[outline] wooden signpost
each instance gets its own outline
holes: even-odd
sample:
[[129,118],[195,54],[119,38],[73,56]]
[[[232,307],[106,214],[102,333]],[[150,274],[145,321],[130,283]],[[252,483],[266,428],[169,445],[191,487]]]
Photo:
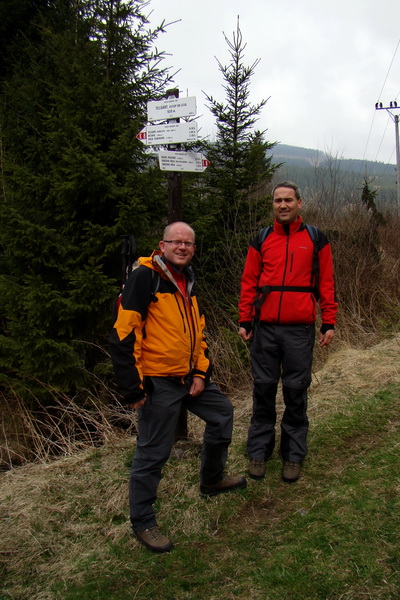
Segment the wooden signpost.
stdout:
[[[197,125],[194,121],[180,121],[181,118],[188,118],[196,116],[196,97],[179,98],[179,89],[171,89],[166,92],[166,98],[161,100],[147,102],[147,118],[149,123],[136,135],[137,139],[147,146],[165,146],[167,149],[158,151],[158,157],[160,169],[168,172],[168,224],[183,220],[182,199],[182,172],[203,172],[210,164],[206,157],[200,153],[182,150],[180,144],[196,142],[198,138]],[[175,436],[175,441],[188,438],[187,413],[186,408],[182,407]]]

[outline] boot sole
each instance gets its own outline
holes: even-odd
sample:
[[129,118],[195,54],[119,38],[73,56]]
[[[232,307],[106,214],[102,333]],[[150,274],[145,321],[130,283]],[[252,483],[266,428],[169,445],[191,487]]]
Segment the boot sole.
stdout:
[[134,536],[138,541],[140,543],[149,550],[156,553],[164,553],[169,552],[171,551],[173,547],[173,543],[171,542],[168,544],[159,547],[151,545],[146,542],[134,532],[133,533]]
[[287,478],[282,476],[282,481],[289,484],[294,483],[298,481],[300,477],[294,478]]
[[265,476],[265,474],[261,475],[256,475],[249,472],[248,473],[249,477],[255,480],[260,480],[264,478]]
[[205,497],[210,497],[218,495],[222,493],[225,493],[239,489],[243,489],[247,487],[247,483],[245,478],[244,480],[238,483],[237,485],[216,490],[214,490],[206,491],[201,488],[200,489],[200,496]]

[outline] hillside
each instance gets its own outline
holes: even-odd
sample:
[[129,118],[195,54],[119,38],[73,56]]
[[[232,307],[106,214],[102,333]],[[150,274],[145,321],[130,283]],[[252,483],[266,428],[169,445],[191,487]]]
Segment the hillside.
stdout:
[[394,164],[389,164],[373,161],[364,161],[356,159],[346,159],[336,156],[332,157],[321,151],[282,144],[276,144],[268,154],[273,156],[272,160],[274,164],[283,163],[278,174],[279,179],[284,179],[296,181],[304,193],[310,190],[319,191],[322,181],[327,188],[331,181],[341,192],[353,194],[355,189],[360,189],[365,178],[371,183],[372,188],[378,190],[378,202],[382,205],[394,203],[396,196],[396,169]]
[[327,165],[330,158],[337,160],[339,162],[342,169],[347,171],[362,172],[366,171],[372,175],[384,175],[396,168],[396,164],[388,164],[380,162],[355,159],[348,159],[338,156],[331,157],[325,153],[318,150],[287,145],[279,143],[272,148],[271,152],[273,155],[273,162],[276,163],[284,161],[285,163],[300,166],[320,166]]
[[[196,418],[189,421],[190,441],[183,444],[167,465],[160,490],[159,518],[176,543],[170,555],[156,556],[141,548],[129,535],[127,485],[134,437],[117,433],[101,448],[95,448],[46,464],[28,465],[0,475],[2,600],[120,600],[125,599],[184,600],[396,600],[400,594],[398,532],[400,522],[398,465],[400,368],[398,361],[400,341],[399,335],[366,350],[344,349],[332,352],[323,368],[315,374],[310,396],[310,453],[299,482],[291,486],[280,482],[280,461],[276,455],[271,461],[265,482],[249,481],[247,490],[207,500],[198,498],[198,465],[202,426]],[[233,398],[236,408],[234,441],[230,458],[230,470],[245,471],[244,443],[251,407],[251,391]]]

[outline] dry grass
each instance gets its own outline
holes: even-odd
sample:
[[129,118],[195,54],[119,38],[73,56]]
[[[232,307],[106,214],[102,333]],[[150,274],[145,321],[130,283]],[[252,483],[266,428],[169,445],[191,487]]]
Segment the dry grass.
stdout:
[[[30,571],[33,578],[65,580],[94,549],[100,559],[97,564],[110,560],[108,543],[115,543],[125,538],[128,530],[128,507],[127,486],[129,474],[128,458],[134,447],[134,435],[118,432],[109,427],[104,447],[88,448],[47,463],[29,464],[0,474],[0,498],[2,525],[0,529],[1,562],[9,572]],[[366,350],[345,349],[331,355],[326,364],[316,375],[310,394],[310,416],[314,428],[321,419],[347,405],[356,394],[372,395],[389,383],[400,383],[400,370],[398,363],[400,335]],[[218,506],[225,498],[216,498],[212,504],[199,504],[198,493],[199,453],[203,430],[203,423],[195,417],[189,417],[189,442],[178,443],[165,471],[165,477],[160,486],[163,519],[171,523],[170,534],[191,538],[202,535],[212,537],[218,530]],[[229,463],[232,470],[243,471],[245,458],[240,442],[244,441],[251,409],[251,395],[248,389],[235,397],[235,427],[234,440]],[[263,501],[253,506],[250,514],[239,502],[237,506],[237,519],[243,518],[243,527],[265,522],[270,528],[281,518],[284,508],[272,498],[267,487]],[[15,587],[12,598],[49,599],[54,597],[49,593],[26,595],[26,591]],[[302,498],[291,494],[291,511],[302,510]],[[204,521],[204,511],[208,507],[214,516]],[[114,567],[118,569],[118,562],[113,558]]]
[[[68,576],[75,566],[82,558],[82,546],[79,542],[81,535],[91,536],[94,544],[98,543],[99,553],[104,547],[104,539],[118,537],[119,531],[112,524],[113,517],[126,509],[126,480],[122,476],[120,480],[112,473],[121,469],[121,452],[116,452],[117,446],[109,445],[107,453],[107,469],[101,470],[102,476],[99,480],[99,470],[93,470],[93,463],[88,460],[91,450],[50,463],[25,466],[3,474],[1,484],[0,501],[4,521],[2,527],[1,537],[2,559],[15,573],[22,569],[31,569],[34,576],[57,580]],[[92,512],[92,519],[82,518],[83,513]],[[106,525],[106,529],[99,527],[99,521]],[[48,556],[57,557],[57,560],[48,560]],[[103,460],[100,452],[99,461]],[[15,590],[15,597],[20,597]]]
[[[107,405],[88,392],[86,406],[78,405],[76,401],[63,395],[53,394],[53,405],[32,414],[16,396],[12,402],[3,394],[1,411],[2,427],[0,434],[0,463],[3,468],[34,462],[48,463],[55,457],[72,456],[81,450],[98,447],[124,438],[120,427],[122,423],[129,440],[136,429],[136,413],[120,406],[115,399],[113,405]],[[386,385],[400,383],[400,366],[397,359],[400,345],[400,333],[367,349],[346,347],[342,340],[335,340],[329,348],[322,350],[316,345],[315,353],[313,381],[310,391],[310,411],[317,414],[323,411],[328,398],[329,411],[334,410],[335,402],[353,394],[370,393]],[[230,395],[235,405],[235,425],[241,436],[247,427],[251,411],[251,376],[249,371],[243,374],[240,387],[229,386]],[[192,415],[188,415],[190,439],[200,447],[203,428],[202,422]],[[194,451],[191,445],[177,451],[182,455]],[[226,351],[227,362],[231,354]]]
[[130,434],[136,429],[136,414],[132,411],[124,409],[114,397],[112,404],[106,404],[88,391],[85,406],[74,399],[53,390],[51,391],[52,403],[32,412],[18,396],[9,397],[1,393],[0,416],[1,420],[0,441],[0,469],[33,462],[47,462],[55,457],[72,455],[80,450],[105,444],[115,436],[116,428],[122,426]]
[[316,415],[323,416],[325,412],[332,413],[350,398],[356,395],[372,395],[386,386],[400,383],[400,365],[399,361],[400,343],[400,333],[388,339],[383,341],[376,345],[366,349],[354,348],[343,348],[329,355],[328,359],[319,371],[314,374],[313,381],[310,391],[310,408],[312,419]]

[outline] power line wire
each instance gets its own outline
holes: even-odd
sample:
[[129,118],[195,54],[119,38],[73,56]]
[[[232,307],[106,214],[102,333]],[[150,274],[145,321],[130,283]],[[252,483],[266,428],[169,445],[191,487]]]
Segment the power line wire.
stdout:
[[[378,97],[378,102],[380,101],[383,91],[391,69],[400,44],[400,37],[399,39],[391,61],[384,80],[381,90]],[[374,111],[368,136],[363,156],[363,161],[364,161],[370,138],[374,122],[376,112]],[[382,144],[383,137],[379,146],[378,152],[376,156],[376,160],[379,153],[380,148]],[[385,130],[385,132],[387,128],[387,124]],[[396,99],[397,101],[397,96]]]
[[375,161],[377,161],[378,157],[383,141],[385,137],[388,126],[390,121],[390,117],[388,116],[386,124],[386,126],[382,135],[381,140],[378,147],[375,157]]
[[389,67],[383,84],[381,91],[378,98],[378,101],[380,101],[382,93],[384,88],[389,74],[392,66],[398,49],[400,44],[400,37],[395,50]]

